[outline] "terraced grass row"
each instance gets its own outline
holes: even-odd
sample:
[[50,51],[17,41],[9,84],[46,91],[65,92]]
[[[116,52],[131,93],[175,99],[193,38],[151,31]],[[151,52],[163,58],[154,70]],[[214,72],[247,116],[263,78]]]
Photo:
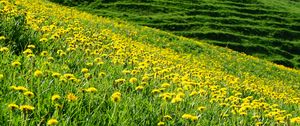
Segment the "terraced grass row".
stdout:
[[115,9],[119,9],[127,11],[131,11],[128,9],[141,9],[142,11],[143,12],[147,12],[142,9],[147,8],[148,12],[150,13],[159,12],[157,13],[162,13],[178,11],[190,11],[194,12],[196,9],[196,11],[209,10],[231,10],[239,12],[242,12],[238,14],[244,14],[248,15],[253,14],[267,14],[266,16],[270,16],[269,14],[276,14],[275,18],[276,17],[281,16],[286,16],[290,14],[290,12],[274,10],[257,8],[255,7],[239,7],[224,5],[207,4],[205,3],[200,5],[194,4],[184,4],[180,7],[179,7],[175,5],[167,5],[169,4],[168,2],[164,3],[160,3],[156,2],[157,3],[119,3],[100,5],[96,7],[99,9],[115,7]]
[[232,25],[217,23],[219,24],[213,23],[200,23],[196,22],[194,23],[187,23],[189,24],[181,23],[164,23],[142,24],[148,26],[171,31],[198,31],[198,30],[203,28],[216,29],[221,29],[225,31],[233,31],[237,33],[242,33],[243,35],[264,36],[280,39],[287,40],[296,40],[300,39],[300,33],[299,31],[291,30],[286,28],[282,28],[278,29],[279,28],[264,27],[254,26],[254,27],[250,25],[236,25],[232,24]]
[[[250,7],[245,8],[228,6],[221,5],[209,4],[204,3],[199,5],[191,4],[186,5],[180,7],[172,5],[171,6],[163,5],[157,2],[149,3],[132,3],[116,2],[118,3],[108,4],[102,4],[96,7],[96,9],[107,9],[111,8],[115,9],[111,11],[115,11],[130,12],[133,10],[140,10],[133,13],[141,15],[146,14],[153,14],[157,15],[159,13],[164,13],[162,14],[181,11],[186,13],[186,15],[207,15],[215,17],[234,16],[240,17],[257,19],[266,18],[271,19],[277,21],[293,20],[297,20],[300,18],[294,17],[285,18],[281,16],[288,16],[292,13],[294,13],[295,12],[290,12],[274,10],[263,9]],[[225,12],[227,13],[222,13]]]
[[94,2],[79,7],[79,9],[102,16],[114,18],[119,18],[142,25],[156,28],[171,32],[175,34],[203,40],[213,44],[228,47],[235,50],[267,59],[276,63],[291,67],[299,68],[300,64],[299,60],[300,54],[299,48],[300,34],[300,11],[293,11],[300,7],[300,3],[293,1],[279,1],[275,0],[271,1],[263,0],[205,0],[198,1],[186,0],[181,1],[173,0],[140,0],[139,2],[128,0],[116,0],[112,1]]

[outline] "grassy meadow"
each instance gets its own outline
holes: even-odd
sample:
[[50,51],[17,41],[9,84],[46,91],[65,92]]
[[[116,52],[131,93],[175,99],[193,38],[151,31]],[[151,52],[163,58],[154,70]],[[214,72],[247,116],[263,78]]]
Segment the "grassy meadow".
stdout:
[[203,42],[190,39],[159,30],[101,17],[50,2],[46,0],[0,0],[0,108],[0,119],[1,125],[14,125],[18,126],[37,125],[57,125],[61,126],[80,125],[86,126],[115,125],[125,126],[148,125],[170,126],[175,125],[183,125],[187,126],[194,125],[254,125],[258,126],[267,125],[289,126],[300,125],[300,71],[228,49]]
[[[271,61],[275,63],[284,65],[288,67],[296,68],[300,68],[300,17],[300,2],[296,0],[193,0],[184,0],[180,1],[176,0],[104,0],[90,0],[90,2],[65,2],[65,5],[76,6],[81,10],[101,16],[113,18],[119,18],[137,24],[155,28],[170,32],[174,34],[187,37],[205,41],[211,44],[231,48],[231,49]],[[62,3],[64,0],[50,0]]]

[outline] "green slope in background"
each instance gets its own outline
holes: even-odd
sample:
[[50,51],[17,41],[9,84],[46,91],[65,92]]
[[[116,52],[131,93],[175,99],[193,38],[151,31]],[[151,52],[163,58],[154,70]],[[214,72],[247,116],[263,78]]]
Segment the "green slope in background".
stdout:
[[[300,4],[299,0],[213,0],[184,0],[179,2],[178,0],[107,0],[97,1],[92,0],[84,2],[65,2],[65,4],[78,6],[82,10],[105,17],[118,18],[141,25],[161,29],[178,35],[202,40],[212,44],[230,48],[234,50],[262,58],[289,67],[296,68],[300,68]],[[51,0],[55,2],[63,3],[65,1]]]

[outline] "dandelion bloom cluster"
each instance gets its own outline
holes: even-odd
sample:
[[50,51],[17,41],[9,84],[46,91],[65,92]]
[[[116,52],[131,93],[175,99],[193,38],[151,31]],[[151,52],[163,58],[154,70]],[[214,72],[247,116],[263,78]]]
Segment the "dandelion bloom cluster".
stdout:
[[[299,111],[300,101],[299,93],[300,71],[280,66],[223,48],[214,46],[201,42],[188,39],[146,27],[134,26],[121,22],[100,17],[42,0],[0,0],[0,24],[3,28],[0,37],[0,76],[1,92],[0,105],[4,106],[0,115],[3,120],[2,125],[130,125],[216,125],[220,124],[227,125],[300,125]],[[12,27],[17,27],[21,37],[12,38]],[[19,50],[10,44],[18,43],[20,39],[23,42]]]
[[114,92],[111,97],[111,100],[114,102],[119,102],[121,99],[121,93],[119,92]]

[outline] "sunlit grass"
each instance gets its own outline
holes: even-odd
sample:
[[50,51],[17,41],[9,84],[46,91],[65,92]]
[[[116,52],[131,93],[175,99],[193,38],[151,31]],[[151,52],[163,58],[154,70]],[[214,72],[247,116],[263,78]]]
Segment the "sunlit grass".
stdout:
[[[17,25],[23,29],[13,39],[10,35],[15,31],[1,28],[0,37],[0,81],[1,85],[0,96],[0,103],[1,109],[0,120],[3,125],[222,125],[296,125],[300,123],[299,114],[299,108],[300,100],[299,95],[300,71],[276,65],[272,63],[226,49],[214,46],[144,27],[136,27],[77,11],[73,9],[53,4],[46,1],[26,0],[19,0],[12,2],[1,0],[1,26],[10,27],[14,25],[13,20],[20,21],[19,17],[26,19],[23,25]],[[22,46],[12,42],[23,38],[27,38]],[[16,52],[17,48],[20,53]]]

